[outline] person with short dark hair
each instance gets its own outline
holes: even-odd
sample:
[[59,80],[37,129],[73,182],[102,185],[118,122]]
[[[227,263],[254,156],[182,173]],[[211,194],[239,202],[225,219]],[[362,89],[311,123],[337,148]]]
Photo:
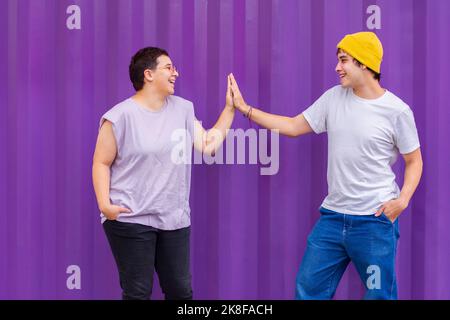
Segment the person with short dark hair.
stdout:
[[179,73],[166,50],[154,47],[140,49],[132,58],[129,67],[129,75],[136,94],[113,107],[102,116],[93,161],[93,183],[99,208],[101,212],[101,221],[118,268],[123,299],[149,299],[152,291],[154,269],[158,275],[161,287],[166,299],[192,299],[190,264],[190,212],[189,199],[191,176],[191,163],[192,147],[201,152],[211,155],[220,147],[234,118],[234,111],[228,77],[228,86],[225,106],[213,129],[206,131],[195,116],[193,103],[173,94]]

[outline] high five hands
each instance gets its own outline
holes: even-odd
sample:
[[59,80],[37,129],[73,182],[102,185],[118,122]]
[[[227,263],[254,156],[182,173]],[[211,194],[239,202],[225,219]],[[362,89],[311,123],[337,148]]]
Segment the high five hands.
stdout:
[[[235,108],[244,114],[248,112],[250,108],[246,103],[239,89],[239,87],[232,73],[231,72],[228,76],[228,80],[227,101],[227,106],[229,102],[230,101]],[[229,91],[231,96],[229,101]]]

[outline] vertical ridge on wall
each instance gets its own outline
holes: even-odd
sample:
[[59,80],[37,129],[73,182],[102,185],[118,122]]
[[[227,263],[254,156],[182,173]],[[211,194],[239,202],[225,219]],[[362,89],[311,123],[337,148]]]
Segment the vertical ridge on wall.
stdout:
[[[417,194],[412,205],[412,226],[414,233],[411,244],[414,249],[412,268],[412,293],[411,298],[416,299],[425,299],[425,285],[426,277],[424,273],[427,263],[426,259],[425,246],[427,242],[426,237],[425,212],[427,192],[429,180],[425,177],[422,181]],[[427,60],[426,43],[427,32],[426,29],[426,0],[420,0],[413,3],[413,13],[414,17],[413,28],[413,55],[415,64],[413,78],[413,104],[416,109],[426,110],[427,101],[427,93],[423,91],[426,86],[427,73],[424,62]],[[424,159],[424,171],[426,172],[434,166],[432,163],[427,161],[429,152],[427,146],[425,146],[423,155]],[[419,130],[424,128],[427,121],[427,113],[422,113],[422,116],[415,119]],[[427,140],[428,133],[427,130],[421,130],[421,143]]]
[[[9,98],[8,93],[8,66],[5,62],[0,65],[0,110],[2,115],[0,118],[0,146],[3,146],[0,158],[0,180],[0,203],[4,204],[5,210],[7,207],[7,165],[7,155],[9,150],[6,147],[8,139],[7,135],[8,131],[8,111],[7,107]],[[0,38],[5,43],[9,44],[8,33],[8,2],[0,2]],[[6,253],[8,248],[7,227],[7,215],[0,215],[0,253]],[[7,261],[0,261],[0,278],[5,279],[7,272]],[[8,50],[6,49],[0,51],[0,61],[8,61]],[[5,292],[4,292],[0,290],[0,299],[6,299]]]
[[[218,262],[216,283],[217,289],[217,297],[229,296],[233,296],[232,292],[229,292],[230,284],[237,285],[234,278],[229,270],[232,269],[236,261],[231,249],[230,242],[231,225],[230,216],[232,204],[232,199],[230,196],[230,190],[229,186],[231,182],[231,167],[224,165],[218,172],[217,223],[218,226],[217,231],[217,246],[222,249],[215,256]],[[227,74],[233,69],[233,37],[234,5],[233,0],[220,1],[219,10],[220,13],[218,21],[219,25],[218,36],[219,41],[218,46],[217,70],[218,78],[216,82],[218,85],[218,90],[216,98],[216,103],[209,107],[212,112],[212,118],[216,117],[223,109],[225,105],[225,101],[227,85]],[[225,155],[225,146],[218,150],[217,154],[223,163],[227,163],[222,155]],[[220,263],[221,259],[229,261],[228,265]],[[214,165],[216,170],[221,165]]]
[[[21,228],[24,235],[28,229],[31,222],[28,218],[30,209],[28,206],[32,199],[27,192],[27,186],[30,182],[27,172],[28,167],[26,159],[31,159],[29,147],[30,143],[29,129],[27,118],[29,109],[27,103],[28,95],[18,95],[14,106],[16,114],[16,132],[11,133],[17,136],[16,161],[16,176],[11,179],[16,179],[17,183],[16,188],[10,198],[9,196],[10,201],[16,202],[16,210],[10,225],[12,233],[12,237],[10,238],[15,245],[10,248],[15,251],[13,255],[15,271],[11,280],[15,287],[12,288],[12,293],[18,295],[22,292],[19,288],[29,289],[27,282],[32,275],[28,271],[25,264],[32,264],[34,261],[26,261],[28,250],[29,239],[22,235]],[[17,3],[16,9],[18,19],[15,20],[18,40],[16,50],[18,56],[12,72],[17,73],[15,89],[20,92],[26,92],[29,90],[28,83],[30,70],[29,61],[30,52],[29,47],[29,43],[30,39],[28,30],[29,20],[29,3],[27,1]],[[27,194],[26,198],[23,197]]]
[[[6,212],[17,213],[17,206],[16,195],[18,182],[17,181],[17,144],[18,140],[17,133],[17,109],[18,97],[15,93],[17,90],[17,75],[16,71],[17,63],[17,45],[18,22],[17,3],[1,2],[8,7],[4,12],[7,12],[7,48],[6,52],[7,68],[7,75],[5,83],[1,86],[7,88],[7,104],[5,107],[6,117],[6,125],[5,148],[2,148],[7,156],[5,159],[5,204]],[[17,219],[17,214],[10,214],[4,216],[5,222],[4,229],[6,241],[5,252],[5,256],[9,258],[5,260],[4,286],[8,289],[16,282],[9,270],[17,269],[17,254],[15,234]],[[2,290],[2,298],[14,297],[17,292]]]
[[[272,279],[267,275],[271,275],[272,246],[271,248],[272,228],[270,221],[270,180],[265,176],[258,175],[255,180],[258,181],[254,188],[258,193],[256,208],[258,214],[257,225],[258,249],[258,297],[262,299],[269,299],[273,292],[271,287]],[[271,73],[273,62],[273,57],[271,52],[272,44],[272,24],[273,2],[269,1],[265,1],[258,4],[258,57],[257,55],[259,72],[258,85],[258,105],[266,111],[271,113],[270,106],[271,108],[272,82]]]

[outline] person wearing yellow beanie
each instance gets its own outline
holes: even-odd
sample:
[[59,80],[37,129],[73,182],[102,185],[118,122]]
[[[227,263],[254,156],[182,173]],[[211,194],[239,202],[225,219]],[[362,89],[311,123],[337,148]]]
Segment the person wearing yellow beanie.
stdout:
[[355,59],[369,68],[375,72],[379,74],[382,60],[383,56],[383,48],[381,42],[374,32],[359,32],[357,33],[347,35],[338,43],[337,48],[343,50],[349,54]]
[[[337,44],[337,64],[335,69],[341,83],[329,89],[303,112],[293,117],[288,117],[271,114],[247,105],[232,74],[231,85],[234,106],[251,120],[264,127],[293,137],[312,132],[328,134],[328,163],[327,170],[328,194],[319,208],[321,215],[309,236],[306,248],[296,279],[295,299],[331,299],[348,264],[353,262],[366,288],[365,299],[397,299],[397,286],[395,270],[395,259],[397,243],[399,236],[398,217],[407,207],[420,179],[422,171],[422,162],[419,139],[412,111],[405,102],[379,85],[383,48],[381,42],[373,32],[359,32],[347,35]],[[391,167],[400,153],[404,157],[405,163],[404,181],[401,190],[395,181],[395,175]]]
[[383,48],[381,42],[373,32],[360,32],[347,35],[337,44],[337,54],[338,62],[335,69],[339,76],[342,87],[347,88],[352,88],[354,93],[359,96],[371,98],[380,96],[384,94],[385,90],[381,87],[379,83],[381,76],[381,65],[383,54]]

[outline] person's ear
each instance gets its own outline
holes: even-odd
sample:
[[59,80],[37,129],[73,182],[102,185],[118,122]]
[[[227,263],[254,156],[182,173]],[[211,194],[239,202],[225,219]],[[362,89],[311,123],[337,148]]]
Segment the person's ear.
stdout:
[[153,81],[153,77],[152,72],[150,69],[146,69],[144,72],[144,78],[148,80],[147,81],[151,82]]

